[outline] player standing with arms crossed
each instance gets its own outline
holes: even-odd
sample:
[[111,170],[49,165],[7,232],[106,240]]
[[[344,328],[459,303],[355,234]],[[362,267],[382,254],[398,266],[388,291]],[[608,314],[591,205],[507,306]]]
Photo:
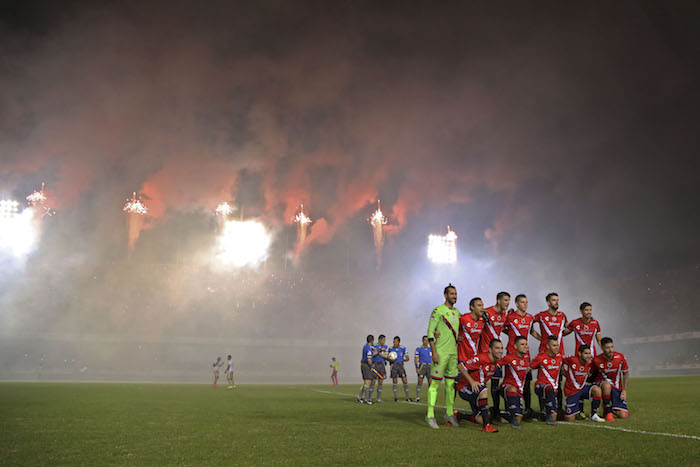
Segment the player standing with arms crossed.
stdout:
[[561,354],[558,340],[556,336],[550,334],[546,341],[545,352],[539,353],[530,364],[531,369],[538,370],[538,376],[535,387],[535,391],[539,398],[541,410],[545,410],[546,414],[546,422],[550,425],[556,425],[558,410],[557,396],[561,380],[560,373],[563,359]]
[[612,338],[605,337],[601,340],[603,353],[593,359],[592,371],[596,374],[596,384],[601,387],[604,407],[605,420],[611,422],[615,420],[613,414],[619,418],[628,419],[627,392],[629,385],[629,380],[628,365],[624,355],[614,351],[614,344]]
[[[568,320],[565,314],[558,310],[559,306],[559,298],[557,293],[552,292],[546,295],[546,301],[548,305],[548,309],[535,315],[534,322],[539,323],[540,327],[539,335],[541,335],[538,353],[541,354],[547,351],[547,340],[548,336],[555,336],[559,346],[559,353],[562,358],[564,357],[564,348],[562,340],[563,336],[570,333],[566,328]],[[562,403],[563,405],[563,397],[561,381],[561,373],[558,382],[558,395],[559,412],[563,412]]]
[[393,340],[393,347],[389,349],[389,353],[394,352],[396,353],[396,358],[392,361],[390,370],[393,383],[394,400],[398,403],[397,391],[398,393],[398,388],[397,381],[399,377],[402,378],[406,399],[409,402],[413,402],[409,396],[409,391],[406,373],[404,365],[404,362],[409,361],[409,357],[406,352],[406,348],[400,344],[400,336],[395,336]]
[[[563,334],[565,335],[573,331],[577,349],[582,345],[586,345],[590,348],[593,359],[598,353],[593,342],[594,337],[601,348],[600,342],[602,337],[600,325],[597,320],[592,318],[592,305],[587,302],[583,302],[580,307],[582,317],[571,321],[567,326],[567,331]],[[585,419],[583,412],[583,399],[580,399],[579,412],[576,418]]]
[[[497,301],[495,305],[486,309],[484,313],[484,318],[485,324],[483,328],[479,343],[479,353],[485,353],[489,351],[490,342],[494,339],[498,339],[506,322],[507,313],[510,303],[510,293],[502,291],[497,294]],[[491,393],[493,402],[492,413],[492,418],[495,422],[500,420],[500,391],[499,384],[502,377],[502,372],[499,367],[493,375],[491,379]]]
[[445,378],[446,413],[444,418],[452,427],[458,427],[458,422],[453,414],[455,394],[454,388],[455,380],[458,376],[457,365],[457,331],[459,327],[460,311],[454,306],[457,300],[457,289],[450,283],[444,290],[445,303],[434,309],[431,314],[427,334],[432,351],[431,382],[428,392],[428,410],[425,419],[429,426],[434,429],[439,429],[434,413],[440,382]]
[[415,349],[414,360],[417,375],[416,398],[416,402],[420,402],[420,394],[423,382],[423,378],[428,378],[428,384],[430,384],[430,369],[432,361],[431,351],[427,335],[422,337],[422,346]]
[[[527,340],[531,333],[536,339],[540,340],[541,336],[532,326],[534,318],[531,314],[527,313],[528,305],[528,300],[525,294],[520,294],[515,297],[516,310],[508,314],[503,332],[508,334],[508,343],[506,347],[506,354],[516,353],[514,344],[517,337],[522,337]],[[524,418],[528,419],[532,417],[531,400],[531,389],[532,373],[528,372],[524,381],[523,392],[523,398],[525,406],[525,411]]]

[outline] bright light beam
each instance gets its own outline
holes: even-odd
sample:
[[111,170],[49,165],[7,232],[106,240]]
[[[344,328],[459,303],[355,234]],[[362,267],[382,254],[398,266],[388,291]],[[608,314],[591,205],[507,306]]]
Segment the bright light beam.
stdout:
[[254,221],[238,221],[232,220],[226,222],[222,232],[218,238],[215,252],[217,261],[220,265],[238,268],[247,267],[256,267],[268,257],[268,251],[271,241],[271,236],[260,222]]
[[369,220],[369,222],[373,230],[373,237],[376,251],[377,271],[381,267],[384,238],[384,225],[388,224],[387,218],[382,214],[380,201],[378,200],[378,205],[377,209]]
[[457,237],[456,233],[450,230],[448,225],[448,232],[445,236],[437,235],[429,235],[428,242],[428,257],[433,263],[440,264],[457,264],[457,252],[456,243]]
[[39,230],[34,216],[35,212],[33,208],[28,208],[19,213],[19,202],[12,200],[0,200],[0,250],[8,251],[17,257],[23,257],[30,253],[34,248],[37,242],[39,235]]

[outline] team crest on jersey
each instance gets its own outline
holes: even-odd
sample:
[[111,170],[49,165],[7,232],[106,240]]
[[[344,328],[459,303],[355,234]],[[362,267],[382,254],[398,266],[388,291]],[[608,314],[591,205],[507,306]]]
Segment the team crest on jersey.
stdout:
[[608,368],[612,368],[613,364],[612,362],[608,362],[607,364]]
[[520,360],[520,364],[521,366],[525,364],[524,360]]
[[588,331],[589,327],[588,329],[588,325],[584,324],[584,331]]
[[553,322],[556,322],[557,321],[556,317],[554,317],[550,320]]
[[502,316],[498,315],[497,314],[496,320],[500,322],[502,320]]

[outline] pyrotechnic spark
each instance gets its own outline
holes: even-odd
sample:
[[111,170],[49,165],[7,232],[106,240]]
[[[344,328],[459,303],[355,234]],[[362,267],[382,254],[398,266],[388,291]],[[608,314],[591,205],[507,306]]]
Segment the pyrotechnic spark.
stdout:
[[46,202],[47,198],[44,194],[44,182],[42,182],[42,186],[40,191],[36,191],[31,194],[26,198],[30,205],[35,206],[38,204],[42,204]]
[[377,209],[369,220],[369,222],[373,230],[373,235],[377,258],[377,269],[379,269],[381,265],[384,237],[383,226],[387,224],[387,218],[382,214],[380,201],[378,199],[378,207]]
[[225,217],[229,215],[233,212],[233,208],[226,202],[221,202],[217,207],[215,211],[216,215],[220,215]]
[[455,232],[451,231],[448,225],[448,232],[445,236],[437,235],[429,235],[428,248],[428,257],[433,263],[442,264],[455,264],[457,261],[457,256],[456,241],[458,237]]
[[292,219],[293,222],[297,224],[297,239],[296,254],[298,258],[301,253],[305,244],[309,225],[313,222],[304,212],[304,206],[305,205],[301,204],[300,211]]
[[254,268],[267,258],[268,254],[268,249],[271,242],[271,237],[261,222],[253,221],[233,221],[227,221],[217,241],[216,258],[221,265],[226,266],[232,266],[237,268],[249,266]]
[[130,214],[135,214],[144,215],[147,213],[148,209],[140,200],[136,199],[136,193],[134,192],[130,201],[129,199],[122,210]]
[[128,239],[129,255],[131,254],[136,241],[140,234],[143,223],[143,217],[147,214],[148,209],[140,200],[136,198],[136,193],[133,192],[131,201],[129,199],[122,210],[129,214],[128,219]]

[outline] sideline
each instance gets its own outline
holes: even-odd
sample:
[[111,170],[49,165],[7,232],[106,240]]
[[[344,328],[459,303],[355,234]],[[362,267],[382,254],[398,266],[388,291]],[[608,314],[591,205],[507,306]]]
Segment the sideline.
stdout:
[[[700,436],[678,434],[659,432],[654,432],[639,430],[635,430],[598,424],[588,424],[569,422],[559,421],[558,424],[581,427],[605,429],[630,433],[642,434],[686,439],[690,439],[700,441]],[[312,391],[320,393],[352,397],[354,398],[356,395],[351,394],[320,390],[316,389],[312,389]],[[426,404],[417,402],[399,401],[400,403],[413,405],[426,406]],[[445,408],[444,406],[436,405],[436,407]]]

